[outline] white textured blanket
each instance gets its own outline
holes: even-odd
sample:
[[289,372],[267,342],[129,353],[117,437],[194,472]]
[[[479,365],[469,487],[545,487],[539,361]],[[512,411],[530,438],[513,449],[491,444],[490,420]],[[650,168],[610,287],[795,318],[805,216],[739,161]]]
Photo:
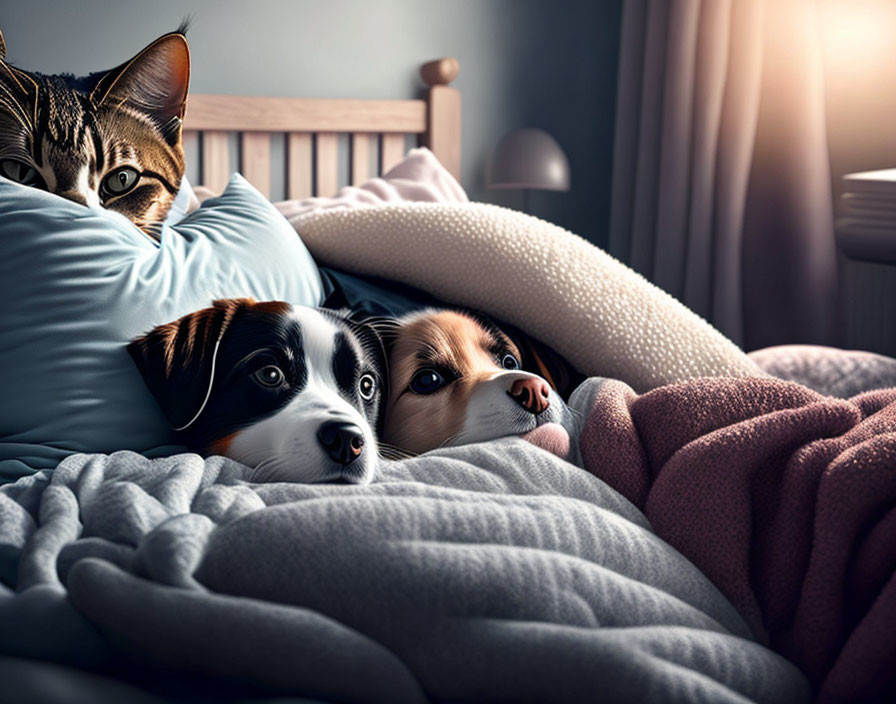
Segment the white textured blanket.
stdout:
[[243,480],[249,470],[229,460],[183,455],[151,461],[132,453],[68,457],[54,473],[43,472],[0,488],[0,575],[15,592],[0,586],[0,653],[51,658],[74,653],[104,668],[116,663],[197,673],[219,683],[229,678],[335,701],[370,702],[480,701],[645,702],[799,702],[808,700],[806,680],[792,665],[752,640],[743,619],[695,567],[658,538],[639,511],[600,480],[516,438],[443,450],[386,466],[382,482],[367,486],[279,484],[254,485]]
[[672,382],[699,376],[763,376],[762,372],[736,345],[672,297],[585,240],[545,221],[505,208],[478,203],[409,203],[312,213],[291,221],[318,262],[413,285],[449,302],[483,310],[513,324],[555,348],[585,374],[619,378],[640,392]]

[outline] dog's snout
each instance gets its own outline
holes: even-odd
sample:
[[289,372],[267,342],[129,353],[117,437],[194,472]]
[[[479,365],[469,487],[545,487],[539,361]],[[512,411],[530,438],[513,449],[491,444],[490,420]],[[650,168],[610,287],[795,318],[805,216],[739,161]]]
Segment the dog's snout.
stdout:
[[318,440],[331,459],[340,464],[347,465],[356,460],[362,454],[364,443],[363,431],[355,424],[347,422],[332,421],[322,424],[317,433]]
[[518,379],[513,383],[508,393],[512,397],[524,408],[528,411],[534,414],[538,414],[546,410],[550,404],[549,398],[550,390],[546,382],[540,378],[528,377],[530,378]]

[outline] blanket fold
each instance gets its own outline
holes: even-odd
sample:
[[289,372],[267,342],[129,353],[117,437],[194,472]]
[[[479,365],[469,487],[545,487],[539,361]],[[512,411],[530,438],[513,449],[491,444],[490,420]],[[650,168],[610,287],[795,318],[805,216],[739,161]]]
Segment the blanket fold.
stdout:
[[[532,701],[795,702],[808,701],[808,683],[791,663],[754,641],[744,620],[702,573],[655,534],[636,506],[590,474],[518,438],[442,450],[384,466],[380,481],[369,486],[250,483],[250,470],[226,459],[182,455],[153,461],[132,453],[70,457],[53,473],[36,475],[0,489],[0,541],[20,564],[14,592],[0,595],[0,654],[19,655],[17,641],[3,636],[18,617],[18,633],[29,629],[18,605],[29,599],[39,605],[45,589],[62,595],[110,653],[136,668],[147,667],[336,701],[381,702],[528,700]],[[46,658],[58,634],[44,633]]]
[[642,509],[659,535],[693,561],[736,606],[758,638],[800,665],[817,689],[819,702],[868,700],[885,702],[896,686],[896,630],[896,447],[896,389],[868,392],[848,401],[827,397],[793,383],[772,379],[704,379],[665,386],[640,396],[620,381],[592,379],[575,392],[570,404],[586,416],[579,444],[584,466]]

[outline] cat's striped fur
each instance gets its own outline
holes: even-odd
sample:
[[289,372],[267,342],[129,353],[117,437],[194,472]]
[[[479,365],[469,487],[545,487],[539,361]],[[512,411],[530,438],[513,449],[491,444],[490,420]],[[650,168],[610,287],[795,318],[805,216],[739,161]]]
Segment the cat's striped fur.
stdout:
[[43,189],[90,207],[102,207],[122,213],[151,237],[155,237],[176,195],[185,169],[181,129],[189,82],[189,53],[184,26],[159,38],[127,62],[111,70],[74,78],[71,74],[45,75],[16,68],[5,62],[6,45],[0,33],[0,176]]

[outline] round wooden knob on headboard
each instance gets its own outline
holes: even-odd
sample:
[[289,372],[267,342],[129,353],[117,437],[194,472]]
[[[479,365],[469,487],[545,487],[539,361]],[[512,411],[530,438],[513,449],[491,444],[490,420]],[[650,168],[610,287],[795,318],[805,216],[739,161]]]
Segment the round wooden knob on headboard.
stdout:
[[430,86],[450,84],[459,74],[460,67],[459,62],[454,57],[443,57],[443,58],[428,62],[422,65],[420,69],[420,74],[424,82]]

